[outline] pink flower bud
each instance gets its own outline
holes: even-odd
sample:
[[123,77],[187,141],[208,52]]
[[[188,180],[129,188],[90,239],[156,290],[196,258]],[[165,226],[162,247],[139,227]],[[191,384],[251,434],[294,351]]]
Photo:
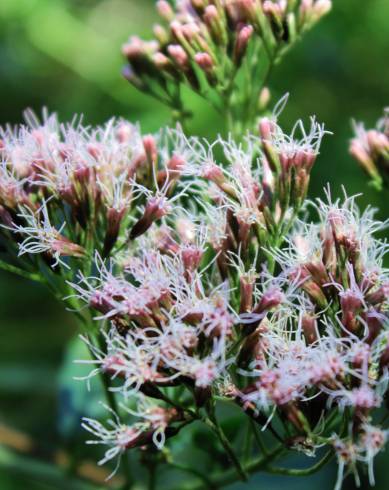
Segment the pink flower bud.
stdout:
[[322,286],[330,281],[325,266],[322,261],[318,260],[313,260],[304,264],[304,266],[311,276],[312,280],[316,282],[320,286]]
[[377,168],[373,160],[361,142],[357,139],[352,139],[349,150],[351,155],[361,166],[372,178],[376,177],[380,178]]
[[280,23],[286,11],[287,6],[286,2],[275,3],[271,0],[265,0],[263,3],[263,9],[264,13],[276,19],[277,19]]
[[263,87],[263,88],[260,93],[258,100],[258,107],[260,111],[264,111],[267,107],[270,101],[271,97],[270,89],[267,87]]
[[214,42],[218,44],[226,45],[228,41],[228,36],[225,18],[222,14],[221,16],[216,6],[210,3],[205,9],[203,15],[203,19],[211,35]]
[[321,17],[330,11],[332,7],[332,3],[331,0],[316,0],[314,6],[313,5],[313,10],[317,19]]
[[214,63],[211,57],[208,53],[204,52],[200,52],[202,53],[196,53],[194,57],[195,62],[199,65],[199,67],[207,73],[213,72],[212,71],[214,67]]
[[122,46],[122,53],[129,61],[133,61],[143,57],[146,55],[146,46],[143,40],[136,36],[132,36],[127,43]]
[[239,352],[238,359],[238,366],[245,366],[249,364],[252,359],[259,360],[264,358],[265,349],[264,348],[265,346],[262,337],[268,330],[268,328],[266,320],[263,320],[257,328],[251,333],[250,333],[245,330],[243,331],[243,335],[248,335],[245,339]]
[[80,258],[85,256],[85,252],[84,248],[79,245],[72,242],[64,236],[58,235],[58,237],[54,240],[52,242],[51,252],[55,254],[59,254],[61,256],[69,256],[76,257]]
[[119,143],[124,144],[129,142],[131,137],[133,133],[133,129],[131,125],[131,124],[123,122],[119,126],[117,130],[116,137],[119,142]]
[[275,308],[281,304],[285,299],[284,295],[281,290],[277,287],[272,287],[267,290],[263,295],[258,305],[253,309],[254,313],[260,313],[271,310],[271,309]]
[[301,322],[301,327],[306,341],[308,345],[313,344],[318,338],[318,332],[317,325],[316,316],[312,314],[307,313],[302,315]]
[[154,164],[157,160],[158,156],[158,152],[157,147],[154,136],[150,135],[147,135],[143,137],[143,144],[145,152],[147,159],[150,164]]
[[209,54],[205,52],[195,53],[194,60],[196,63],[204,72],[208,81],[211,86],[215,86],[217,84],[217,80],[215,72],[215,66],[214,62]]
[[131,230],[129,240],[133,240],[146,232],[151,226],[153,222],[161,218],[169,213],[171,208],[169,204],[165,197],[152,197],[147,201],[144,212],[142,216],[134,225]]
[[203,255],[203,250],[202,250],[194,245],[189,245],[184,247],[181,251],[181,256],[184,267],[187,272],[192,272],[196,270],[199,266]]
[[233,53],[234,61],[238,67],[241,63],[243,58],[246,53],[247,47],[254,30],[251,25],[247,25],[242,27],[239,32],[237,36],[234,48],[234,55]]
[[119,234],[121,222],[126,211],[126,208],[119,209],[111,208],[107,210],[107,228],[105,237],[104,242],[104,246],[103,255],[106,256],[110,253],[116,242]]
[[388,137],[384,134],[376,130],[371,130],[366,133],[367,140],[370,147],[373,152],[374,153],[378,154],[389,151],[389,141]]
[[271,141],[272,135],[274,131],[275,127],[275,126],[274,122],[270,119],[266,117],[265,117],[260,120],[259,126],[259,130],[260,136],[263,141]]
[[187,53],[185,51],[180,45],[175,44],[173,45],[169,45],[167,49],[168,52],[170,56],[178,67],[185,70],[189,68],[189,61]]
[[171,64],[171,62],[167,56],[160,52],[156,52],[152,57],[152,59],[154,63],[157,67],[159,69],[164,70],[170,66]]
[[167,44],[169,40],[169,35],[166,29],[160,25],[158,24],[157,24],[153,26],[153,33],[159,44],[163,46]]
[[158,0],[156,4],[157,10],[160,16],[164,18],[167,22],[171,22],[174,18],[174,12],[172,8],[169,3],[165,0]]
[[213,25],[217,22],[219,18],[219,14],[217,9],[215,5],[211,4],[205,8],[205,9],[203,17],[204,21],[209,27]]
[[359,312],[363,305],[363,300],[360,294],[351,289],[349,289],[339,294],[342,311],[342,322],[347,329],[351,332],[354,332],[358,325],[357,318]]

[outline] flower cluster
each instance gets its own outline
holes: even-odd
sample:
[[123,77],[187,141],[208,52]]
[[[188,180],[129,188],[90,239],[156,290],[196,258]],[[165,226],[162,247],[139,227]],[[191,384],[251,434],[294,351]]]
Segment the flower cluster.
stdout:
[[[243,120],[249,116],[253,108],[258,108],[258,97],[262,84],[263,73],[290,48],[297,39],[331,9],[331,0],[192,0],[176,1],[174,7],[165,0],[157,1],[157,10],[165,23],[154,25],[154,40],[145,41],[133,35],[121,50],[129,62],[124,71],[125,77],[137,88],[158,98],[182,113],[182,103],[180,99],[180,86],[185,85],[215,104],[220,111],[231,110]],[[243,65],[249,70],[250,85],[240,80]]]
[[[136,247],[108,267],[100,261],[99,273],[93,277],[80,277],[79,283],[73,285],[78,296],[98,312],[97,317],[109,320],[112,326],[105,336],[104,349],[91,348],[94,354],[92,376],[102,372],[112,377],[112,390],[121,394],[123,399],[154,400],[154,408],[163,419],[154,424],[128,426],[122,423],[106,436],[106,429],[97,422],[87,421],[87,428],[101,441],[109,445],[104,461],[131,447],[153,443],[158,447],[184,426],[203,417],[202,412],[209,413],[211,400],[215,397],[240,406],[243,413],[265,429],[277,417],[287,428],[286,433],[277,435],[290,447],[311,453],[325,445],[333,448],[339,459],[339,489],[345,467],[356,474],[359,463],[367,463],[373,484],[372,460],[386,442],[386,430],[372,425],[376,410],[384,405],[387,392],[389,353],[388,314],[389,301],[388,272],[382,265],[387,246],[373,235],[388,224],[374,221],[372,209],[360,214],[353,198],[331,202],[328,195],[328,202],[319,200],[314,206],[319,216],[318,224],[297,221],[287,238],[286,247],[269,250],[279,265],[275,274],[270,274],[264,265],[258,269],[258,257],[230,247],[221,269],[216,249],[210,240],[212,223],[198,223],[188,217],[184,228],[180,213],[158,233],[148,231]],[[122,433],[131,435],[131,440],[122,444]],[[225,234],[228,240],[228,221],[224,220]]]
[[372,183],[376,188],[381,189],[383,184],[387,185],[389,177],[389,109],[386,109],[382,118],[378,121],[375,129],[366,130],[362,123],[354,123],[354,129],[355,135],[350,144],[350,152],[363,169],[372,179]]
[[[193,209],[202,208],[201,213],[215,223],[208,231],[217,251],[219,264],[224,260],[227,241],[234,243],[234,250],[246,248],[253,234],[264,245],[281,234],[281,228],[291,222],[291,210],[300,208],[305,196],[311,168],[317,155],[324,128],[313,120],[310,131],[306,133],[300,121],[289,136],[283,133],[274,116],[261,122],[259,136],[248,136],[241,146],[231,140],[218,139],[212,146],[196,137],[187,138],[180,128],[162,130],[159,134],[142,136],[138,127],[123,120],[111,120],[104,126],[95,128],[85,127],[79,120],[67,125],[59,123],[55,115],[45,115],[42,125],[32,114],[26,113],[28,125],[15,129],[8,127],[1,130],[0,216],[3,224],[1,233],[11,254],[26,255],[25,267],[30,268],[33,254],[41,254],[48,265],[60,264],[69,268],[69,261],[86,258],[93,262],[95,250],[104,258],[142,235],[156,223],[166,220],[176,211],[182,214],[181,227],[185,227],[185,199],[188,192],[198,195],[206,188],[209,197],[205,201],[195,200]],[[175,247],[163,226],[157,234],[166,247]],[[200,259],[188,244],[188,250],[182,251],[187,261],[196,263]],[[222,149],[223,161],[217,161],[215,150]],[[297,139],[297,130],[301,131],[301,139]]]
[[[375,235],[388,225],[374,220],[373,209],[360,214],[353,198],[332,201],[328,190],[326,201],[306,202],[310,174],[326,130],[312,118],[308,131],[300,120],[286,135],[276,120],[287,99],[283,99],[270,117],[260,119],[258,134],[248,134],[241,143],[219,137],[214,143],[185,135],[179,127],[144,136],[130,122],[111,120],[101,128],[86,127],[78,120],[68,125],[59,124],[55,116],[45,115],[43,124],[27,113],[28,126],[1,129],[2,172],[0,176],[1,236],[7,261],[22,274],[37,274],[85,320],[92,314],[101,327],[83,338],[93,356],[80,362],[93,365],[88,380],[99,374],[109,381],[109,390],[121,403],[106,425],[86,417],[82,426],[95,437],[88,443],[108,446],[101,465],[135,447],[162,449],[167,441],[195,421],[202,421],[218,438],[243,479],[246,473],[218,421],[215,406],[222,402],[240,408],[242,424],[252,423],[261,430],[268,429],[284,448],[300,450],[311,455],[325,445],[339,456],[339,486],[345,470],[356,473],[360,464],[367,463],[372,481],[372,460],[386,442],[386,430],[376,421],[376,411],[386,403],[389,356],[388,310],[389,276],[382,262],[388,246]],[[318,216],[316,223],[298,217],[301,211],[312,208]]]
[[[1,220],[5,226],[2,233],[13,232],[14,242],[21,244],[19,253],[44,253],[49,263],[53,258],[64,263],[63,257],[82,257],[87,254],[92,240],[102,244],[101,250],[106,256],[115,244],[122,224],[127,220],[134,193],[130,182],[138,168],[147,165],[144,147],[138,128],[125,121],[110,120],[104,127],[94,129],[83,125],[81,121],[76,120],[67,125],[60,124],[55,115],[44,114],[44,120],[41,124],[32,113],[26,112],[26,127],[1,129],[0,136],[1,171],[0,178],[0,200]],[[8,241],[9,248],[13,241]]]

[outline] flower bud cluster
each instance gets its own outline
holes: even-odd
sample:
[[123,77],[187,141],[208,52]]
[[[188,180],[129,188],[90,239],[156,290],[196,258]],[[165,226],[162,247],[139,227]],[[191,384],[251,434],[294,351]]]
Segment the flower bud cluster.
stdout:
[[372,183],[376,188],[381,189],[383,184],[388,185],[389,179],[389,109],[386,109],[383,117],[378,122],[375,129],[366,130],[362,123],[355,123],[354,128],[355,136],[351,141],[349,151],[352,156],[369,176],[372,180]]
[[[171,88],[183,84],[210,99],[208,92],[213,90],[223,99],[229,95],[242,65],[247,63],[250,69],[251,85],[260,85],[260,78],[255,68],[262,61],[272,61],[278,58],[307,30],[331,9],[331,0],[189,0],[176,2],[174,7],[165,0],[159,0],[156,7],[164,23],[154,26],[154,39],[146,42],[138,37],[131,37],[121,50],[129,62],[124,71],[125,77],[137,88],[158,97],[177,109],[176,91]],[[247,53],[253,54],[250,58]]]

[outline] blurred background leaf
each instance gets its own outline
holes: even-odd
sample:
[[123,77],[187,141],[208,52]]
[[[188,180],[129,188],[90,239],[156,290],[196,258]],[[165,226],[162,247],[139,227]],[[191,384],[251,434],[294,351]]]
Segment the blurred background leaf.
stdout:
[[[149,36],[153,22],[157,19],[152,0],[0,0],[0,87],[1,101],[0,124],[20,122],[23,109],[30,106],[39,113],[43,105],[58,113],[62,119],[70,119],[74,113],[84,113],[88,123],[101,123],[113,115],[139,120],[145,133],[169,123],[169,111],[157,102],[136,91],[122,79],[120,72],[123,61],[120,54],[120,47],[130,34]],[[350,121],[352,117],[373,124],[389,101],[388,85],[389,75],[389,0],[334,0],[333,12],[297,46],[276,70],[272,77],[273,102],[286,92],[292,93],[281,121],[289,128],[297,118],[315,114],[335,134],[326,138],[312,176],[311,197],[322,195],[323,186],[330,182],[334,195],[340,194],[341,184],[351,193],[364,192],[359,202],[363,206],[369,203],[380,208],[380,217],[388,217],[389,205],[386,196],[378,194],[366,186],[367,180],[348,155],[348,140],[351,135]],[[2,272],[0,279],[0,423],[15,427],[48,444],[58,444],[63,434],[77,433],[76,425],[85,402],[94,406],[99,391],[88,393],[83,384],[73,381],[73,375],[82,375],[81,367],[71,364],[72,356],[80,357],[75,323],[71,315],[40,286]],[[335,469],[330,467],[321,474],[302,480],[260,475],[254,477],[248,486],[237,485],[233,488],[300,489],[307,488],[332,489]],[[5,490],[60,488],[43,476],[40,480],[14,468],[25,464],[18,460],[0,465],[0,489]],[[221,127],[216,117],[203,102],[192,100],[196,105],[196,117],[190,127],[192,132],[214,137]],[[387,457],[384,453],[378,460],[376,488],[384,490],[389,485],[385,467]],[[198,451],[195,446],[191,455],[191,439],[184,437],[176,449],[196,458]],[[353,481],[347,481],[347,488],[353,488]]]

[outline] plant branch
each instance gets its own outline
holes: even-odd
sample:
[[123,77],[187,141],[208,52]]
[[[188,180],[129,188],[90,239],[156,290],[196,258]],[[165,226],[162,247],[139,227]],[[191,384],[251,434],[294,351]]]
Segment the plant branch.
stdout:
[[[243,467],[246,474],[251,474],[259,470],[266,467],[268,463],[280,456],[285,449],[284,445],[280,444],[266,455],[254,459]],[[218,488],[237,482],[240,478],[235,468],[230,469],[232,470],[221,472],[210,480],[213,487]],[[197,483],[194,483],[184,487],[176,488],[176,490],[203,490],[203,486]]]
[[305,476],[313,474],[320,470],[325,464],[331,460],[334,454],[332,450],[329,450],[318,462],[310,467],[300,469],[269,466],[266,466],[266,471],[276,474],[291,476]]
[[247,482],[247,475],[240,462],[234,450],[225,434],[217,420],[215,416],[212,416],[212,418],[206,417],[203,421],[211,428],[218,438],[229,457],[231,461],[234,465],[238,474],[240,479]]
[[38,274],[32,273],[19,268],[13,265],[7,263],[1,260],[0,261],[0,269],[20,276],[27,279],[38,282],[45,283],[44,279]]

